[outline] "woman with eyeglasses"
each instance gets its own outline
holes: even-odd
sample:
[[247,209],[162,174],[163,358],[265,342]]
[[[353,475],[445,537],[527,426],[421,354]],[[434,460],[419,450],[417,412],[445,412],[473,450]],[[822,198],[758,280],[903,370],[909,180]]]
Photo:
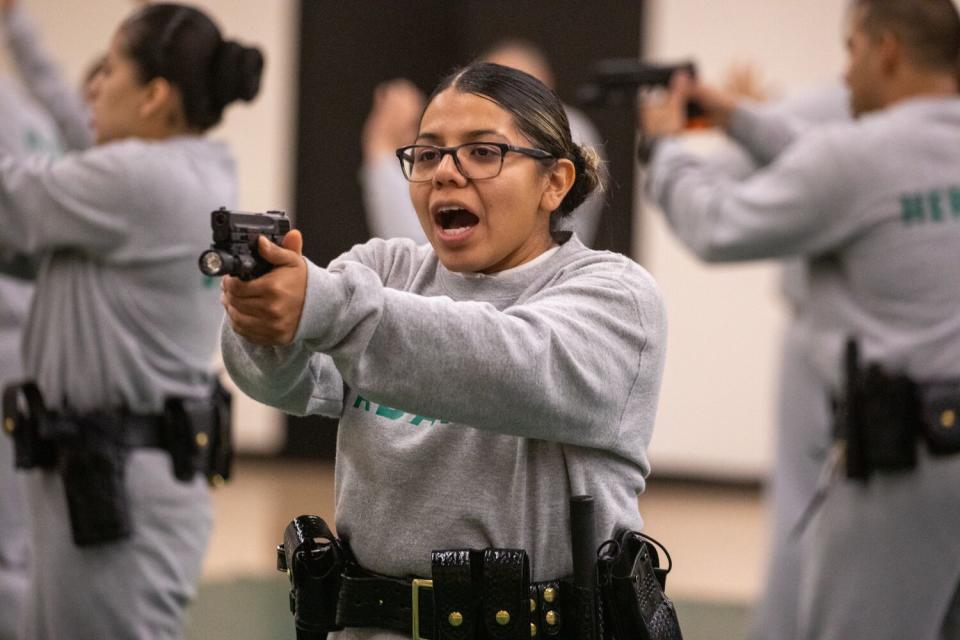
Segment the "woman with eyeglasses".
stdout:
[[[494,64],[475,63],[445,78],[426,102],[416,144],[397,150],[415,208],[430,244],[376,239],[355,247],[323,269],[302,257],[299,232],[289,233],[282,249],[261,239],[260,250],[277,268],[257,281],[223,280],[223,302],[229,316],[221,340],[228,370],[243,390],[294,415],[316,413],[340,418],[336,465],[336,524],[364,571],[395,577],[431,576],[432,550],[496,548],[524,549],[530,558],[530,581],[542,582],[570,574],[572,566],[568,505],[571,495],[592,494],[597,506],[597,536],[642,525],[637,503],[649,469],[646,451],[652,432],[665,349],[665,313],[655,283],[643,269],[623,255],[587,249],[574,236],[551,233],[552,222],[575,208],[599,183],[596,155],[572,143],[567,119],[556,95],[528,74]],[[505,610],[495,624],[513,624],[535,614]],[[350,624],[383,628],[388,623],[360,616]],[[391,625],[392,632],[409,635],[409,620]]]
[[41,263],[23,345],[25,373],[35,384],[10,387],[3,400],[26,484],[33,547],[32,582],[26,613],[26,640],[182,638],[184,611],[194,596],[212,523],[207,485],[200,468],[180,465],[191,446],[205,447],[193,432],[201,422],[187,406],[210,407],[212,367],[222,316],[215,284],[196,270],[197,255],[209,245],[210,211],[236,202],[235,164],[228,147],[203,135],[220,121],[228,103],[251,100],[258,92],[263,62],[260,51],[226,39],[208,15],[182,4],[150,4],[125,20],[113,35],[104,65],[93,81],[90,97],[95,147],[56,158],[0,156],[0,245],[37,258]]

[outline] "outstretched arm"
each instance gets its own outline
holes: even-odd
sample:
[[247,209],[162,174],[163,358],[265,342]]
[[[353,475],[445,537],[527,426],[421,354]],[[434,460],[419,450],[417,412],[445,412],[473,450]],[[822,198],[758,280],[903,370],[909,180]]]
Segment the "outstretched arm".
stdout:
[[803,128],[800,121],[785,114],[778,113],[731,93],[693,80],[688,74],[682,72],[675,75],[665,96],[641,101],[638,125],[643,136],[650,140],[681,134],[686,126],[686,105],[691,100],[700,106],[711,123],[724,129],[731,137],[748,151],[758,165],[765,166],[777,158],[796,140]]
[[[282,354],[291,379],[307,370],[304,349],[329,357],[347,385],[371,399],[402,410],[501,433],[615,450],[629,445],[617,442],[624,420],[650,420],[659,383],[665,327],[662,303],[648,275],[627,260],[600,260],[581,267],[517,305],[501,310],[486,302],[452,300],[445,296],[425,296],[386,287],[378,273],[350,257],[335,261],[327,270],[277,254],[283,249],[261,246],[263,256],[291,265],[252,282],[225,281],[225,302],[233,331]],[[296,377],[303,397],[311,393],[309,384]],[[329,388],[329,380],[318,379],[314,388]],[[271,404],[289,406],[280,398],[266,400]]]
[[93,133],[89,124],[89,113],[80,93],[65,80],[60,69],[53,61],[43,46],[25,11],[17,0],[0,0],[0,13],[3,19],[3,29],[19,75],[34,97],[53,118],[68,148],[75,150],[89,148],[93,143]]
[[227,313],[222,332],[221,343],[224,362],[231,377],[242,390],[253,398],[295,415],[317,414],[338,417],[342,409],[343,381],[331,358],[308,350],[302,343],[293,343],[292,339],[297,329],[305,296],[306,278],[306,265],[302,257],[302,236],[298,230],[293,230],[284,237],[284,250],[274,250],[275,246],[265,238],[260,239],[260,254],[274,265],[274,269],[254,282],[246,283],[231,277],[224,277],[222,300]]

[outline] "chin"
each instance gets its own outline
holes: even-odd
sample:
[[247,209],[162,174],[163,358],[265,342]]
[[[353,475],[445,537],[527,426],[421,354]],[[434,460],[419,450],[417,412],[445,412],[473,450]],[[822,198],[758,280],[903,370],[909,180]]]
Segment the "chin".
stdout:
[[474,273],[478,271],[470,261],[460,260],[447,256],[438,256],[441,263],[448,271],[460,273]]
[[438,258],[442,265],[449,271],[459,273],[476,273],[481,272],[488,266],[483,261],[462,252],[438,251],[434,248]]

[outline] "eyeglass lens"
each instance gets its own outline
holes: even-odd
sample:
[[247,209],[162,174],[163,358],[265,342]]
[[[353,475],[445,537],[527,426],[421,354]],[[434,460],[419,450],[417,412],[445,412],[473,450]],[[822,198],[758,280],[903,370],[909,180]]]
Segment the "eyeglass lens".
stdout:
[[[500,171],[503,159],[503,152],[498,146],[483,143],[468,143],[456,147],[455,151],[458,168],[465,177],[473,179],[482,179],[496,176]],[[423,181],[432,179],[443,158],[446,153],[438,148],[431,146],[415,146],[404,159],[404,168],[409,178],[415,181]]]

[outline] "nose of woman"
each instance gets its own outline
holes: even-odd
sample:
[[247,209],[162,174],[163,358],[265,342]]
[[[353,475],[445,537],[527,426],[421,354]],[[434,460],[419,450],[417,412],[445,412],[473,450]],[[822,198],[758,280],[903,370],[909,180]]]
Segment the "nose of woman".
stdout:
[[434,174],[433,183],[437,187],[445,185],[452,186],[465,186],[467,182],[467,178],[462,174],[458,167],[452,154],[447,154],[441,160]]

